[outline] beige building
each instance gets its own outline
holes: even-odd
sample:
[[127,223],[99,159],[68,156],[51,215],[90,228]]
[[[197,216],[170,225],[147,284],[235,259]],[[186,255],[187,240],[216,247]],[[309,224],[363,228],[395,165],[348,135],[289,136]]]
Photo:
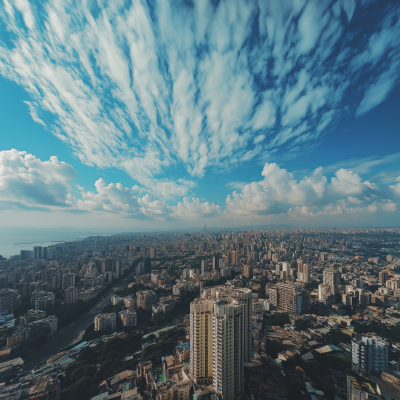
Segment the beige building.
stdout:
[[201,298],[191,303],[190,324],[190,372],[192,380],[197,384],[212,384],[213,390],[223,399],[235,400],[241,398],[243,394],[243,363],[251,360],[251,337],[250,333],[251,313],[251,290],[233,287],[229,282],[225,286],[206,288],[201,294]]
[[305,264],[302,259],[298,260],[298,267],[297,280],[304,283],[310,283],[311,279],[310,274],[310,268],[309,264]]
[[238,256],[237,251],[228,251],[227,257],[227,261],[228,267],[234,264],[234,265],[238,265]]
[[293,284],[278,283],[275,288],[269,288],[269,296],[270,304],[282,310],[283,311],[293,315],[299,315],[304,313],[308,311],[309,305],[309,295],[307,290],[300,288]]

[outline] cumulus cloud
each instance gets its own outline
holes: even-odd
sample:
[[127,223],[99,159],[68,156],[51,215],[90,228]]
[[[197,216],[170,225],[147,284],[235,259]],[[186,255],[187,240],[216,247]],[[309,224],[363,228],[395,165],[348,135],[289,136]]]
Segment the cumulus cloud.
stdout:
[[20,151],[14,149],[6,151],[0,151],[0,201],[29,206],[44,206],[69,207],[69,190],[70,182],[75,179],[75,171],[73,167],[65,162],[59,161],[57,157],[52,155],[48,161],[43,161],[24,151]]
[[364,181],[356,172],[342,168],[337,171],[330,181],[324,176],[322,167],[317,168],[312,174],[301,179],[296,179],[293,174],[273,163],[266,163],[262,172],[263,180],[244,185],[240,191],[235,191],[226,197],[226,205],[225,216],[256,216],[270,214],[306,216],[329,215],[348,213],[352,214],[365,212],[375,213],[379,210],[386,212],[393,212],[397,210],[397,204],[389,199],[381,198],[387,194],[386,190],[379,190],[378,186],[368,181]]
[[[62,0],[36,2],[25,0],[12,1],[4,0],[0,15],[8,39],[0,44],[0,73],[24,87],[30,94],[29,111],[35,121],[44,125],[69,146],[83,163],[101,168],[115,167],[125,171],[144,187],[167,199],[174,195],[184,196],[208,170],[235,167],[250,160],[265,160],[266,154],[277,154],[285,146],[291,146],[291,156],[302,154],[342,114],[353,112],[362,115],[385,99],[398,81],[400,67],[400,28],[398,7],[381,7],[378,2],[358,2],[351,0],[324,2],[299,0],[287,1],[219,1],[201,0],[183,4],[165,0],[152,1],[151,9],[146,1],[122,2],[99,1],[96,8],[89,2],[76,2],[73,7]],[[163,180],[166,171],[183,165],[183,173],[173,182]],[[361,29],[363,38],[353,40]],[[46,118],[50,112],[55,118]]]

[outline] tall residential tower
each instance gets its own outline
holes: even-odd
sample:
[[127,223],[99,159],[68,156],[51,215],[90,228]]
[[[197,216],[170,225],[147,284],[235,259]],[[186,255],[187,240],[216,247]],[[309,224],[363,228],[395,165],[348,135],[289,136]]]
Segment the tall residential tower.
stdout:
[[218,286],[205,289],[201,294],[201,298],[191,303],[190,324],[190,372],[192,380],[197,384],[212,384],[213,390],[225,400],[236,400],[241,398],[243,394],[243,363],[251,360],[251,336],[250,332],[251,314],[251,290],[233,287],[229,282],[225,286]]

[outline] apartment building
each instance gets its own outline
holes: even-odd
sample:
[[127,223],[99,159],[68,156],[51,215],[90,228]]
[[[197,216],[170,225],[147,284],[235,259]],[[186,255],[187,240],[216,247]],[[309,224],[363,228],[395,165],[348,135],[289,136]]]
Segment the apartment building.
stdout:
[[388,356],[389,346],[387,342],[380,338],[373,335],[358,335],[352,339],[352,369],[363,376],[372,372],[378,374],[388,370]]
[[309,295],[308,291],[297,286],[293,284],[278,283],[275,288],[269,288],[269,296],[270,304],[282,310],[283,311],[293,315],[299,315],[304,313],[308,311],[309,307]]
[[97,315],[94,319],[95,331],[110,331],[115,330],[116,326],[116,314],[114,313],[104,313]]
[[137,292],[136,296],[136,300],[137,306],[143,309],[151,311],[153,305],[157,304],[157,296],[155,292],[151,290],[144,290],[146,291],[141,291]]
[[251,290],[233,287],[230,282],[223,286],[218,286],[205,289],[201,294],[201,298],[191,303],[190,322],[190,369],[191,379],[197,384],[212,384],[214,392],[224,399],[240,399],[243,394],[243,363],[251,360],[251,340],[250,333],[251,311]]

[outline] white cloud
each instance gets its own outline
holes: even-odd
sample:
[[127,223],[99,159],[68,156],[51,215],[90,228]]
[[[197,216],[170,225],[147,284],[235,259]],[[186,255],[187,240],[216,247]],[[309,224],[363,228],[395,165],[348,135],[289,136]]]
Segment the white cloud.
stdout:
[[[330,215],[352,213],[350,214],[375,213],[379,211],[392,212],[397,210],[396,205],[392,200],[382,199],[387,190],[380,190],[378,186],[368,181],[364,181],[357,173],[346,169],[339,169],[329,184],[327,179],[322,173],[322,167],[317,168],[310,176],[306,176],[299,180],[295,178],[293,174],[273,163],[266,163],[262,172],[263,180],[238,187],[241,191],[235,191],[226,197],[226,206],[225,217],[232,217],[259,216],[267,214],[301,216],[307,215],[312,216]],[[371,198],[374,202],[370,203]],[[361,200],[358,196],[362,196]]]
[[[3,0],[4,8],[0,10],[0,21],[11,34],[0,45],[0,73],[25,88],[30,94],[29,111],[36,122],[43,124],[69,146],[82,163],[103,168],[120,168],[155,195],[170,196],[186,196],[195,183],[189,176],[201,178],[210,170],[229,169],[250,161],[265,160],[265,154],[278,154],[283,145],[292,145],[291,156],[302,154],[314,144],[319,135],[346,111],[362,115],[385,99],[398,81],[400,57],[398,10],[388,8],[374,24],[364,24],[360,43],[353,40],[355,31],[348,22],[357,16],[360,20],[373,12],[369,5],[347,0],[328,2],[298,0],[288,1],[220,1],[198,0],[189,5],[163,0],[154,1],[150,10],[147,2],[100,2],[96,13],[89,2],[79,2],[73,8],[61,0],[37,2],[25,0]],[[165,182],[162,177],[177,166],[181,167],[180,182]],[[47,112],[55,118],[44,118]],[[341,17],[344,11],[347,22]],[[355,98],[349,105],[348,98]]]
[[182,201],[178,202],[176,206],[171,206],[171,216],[176,218],[183,219],[197,219],[208,218],[212,217],[219,216],[221,212],[219,205],[215,205],[214,203],[205,202],[201,202],[199,198],[194,198],[184,197]]
[[36,206],[67,207],[69,196],[69,183],[75,179],[75,172],[72,166],[64,162],[60,162],[57,157],[53,156],[47,161],[42,161],[31,154],[24,151],[20,151],[13,149],[6,151],[0,151],[0,201],[13,203],[28,206]]

